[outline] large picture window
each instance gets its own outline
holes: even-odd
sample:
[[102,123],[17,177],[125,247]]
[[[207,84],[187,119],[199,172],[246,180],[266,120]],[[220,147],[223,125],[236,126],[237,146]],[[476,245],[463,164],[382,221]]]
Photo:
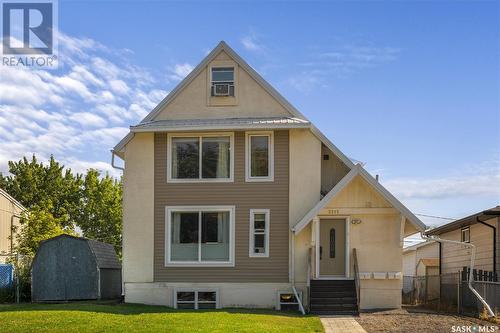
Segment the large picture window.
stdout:
[[216,207],[208,206],[210,207],[166,207],[166,265],[219,265],[225,266],[233,264],[234,240],[234,207],[230,206]]
[[273,132],[247,132],[246,137],[246,181],[274,181],[274,163],[273,159],[274,155],[273,142]]
[[197,181],[232,181],[233,151],[232,153],[233,139],[233,133],[229,134],[186,135],[169,135],[168,140],[168,180],[173,182],[180,181],[188,182]]

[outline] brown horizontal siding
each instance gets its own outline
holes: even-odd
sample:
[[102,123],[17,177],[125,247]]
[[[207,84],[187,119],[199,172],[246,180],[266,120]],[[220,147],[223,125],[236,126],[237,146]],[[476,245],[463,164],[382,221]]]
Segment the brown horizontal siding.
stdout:
[[[491,229],[481,224],[475,224],[470,226],[470,231],[471,243],[476,246],[476,255],[474,269],[486,270],[491,271],[493,268],[493,238]],[[471,250],[457,244],[442,243],[442,273],[449,273],[456,272],[462,269],[462,267],[470,265],[470,256]],[[461,240],[461,229],[458,229],[441,234],[439,238],[459,241]]]
[[[154,280],[160,282],[288,282],[289,249],[288,210],[289,173],[288,169],[289,153],[289,137],[287,129],[274,132],[274,182],[245,183],[245,132],[235,132],[234,163],[234,183],[213,183],[183,184],[167,183],[166,177],[167,163],[167,133],[155,133],[155,188],[154,263]],[[235,267],[165,267],[165,206],[177,206],[179,205],[232,205],[236,206],[235,221]],[[249,258],[249,211],[253,208],[263,208],[270,209],[270,258]]]

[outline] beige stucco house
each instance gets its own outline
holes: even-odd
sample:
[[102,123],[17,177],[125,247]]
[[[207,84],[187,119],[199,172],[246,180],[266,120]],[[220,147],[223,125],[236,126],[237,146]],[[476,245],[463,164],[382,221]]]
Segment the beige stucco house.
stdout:
[[114,147],[113,155],[124,159],[123,264],[125,302],[168,305],[179,308],[250,307],[286,309],[298,308],[297,295],[305,308],[317,313],[338,313],[377,308],[397,308],[401,306],[403,237],[425,229],[424,224],[371,176],[362,166],[353,162],[225,43],[221,42],[177,87]]
[[4,190],[0,188],[0,263],[5,263],[12,251],[15,244],[15,229],[20,227],[21,214],[25,209],[22,205]]
[[[426,235],[438,236],[438,238],[471,243],[474,244],[476,249],[474,268],[479,270],[498,273],[500,266],[500,205],[446,224],[428,231]],[[439,248],[440,268],[441,274],[455,273],[462,271],[464,267],[470,266],[471,250],[460,245],[447,243],[440,243]]]

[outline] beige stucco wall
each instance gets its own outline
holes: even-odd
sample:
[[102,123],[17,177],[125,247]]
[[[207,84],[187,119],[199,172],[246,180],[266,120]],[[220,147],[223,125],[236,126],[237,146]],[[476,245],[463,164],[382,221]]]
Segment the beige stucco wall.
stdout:
[[[290,160],[289,179],[289,220],[290,226],[294,226],[304,215],[318,203],[321,198],[321,143],[313,133],[307,129],[295,129],[289,131],[289,138],[290,142],[289,147]],[[294,277],[296,282],[306,282],[307,278],[307,261],[310,245],[311,247],[311,228],[309,224],[299,235],[295,236],[295,262]]]
[[15,247],[16,238],[15,233],[11,233],[11,224],[14,228],[16,232],[20,226],[20,215],[23,211],[9,199],[0,192],[0,263],[4,263],[8,257],[2,255],[2,254],[6,255],[12,252],[11,243],[11,235],[13,236],[12,240]]
[[[125,283],[125,301],[128,303],[140,303],[154,305],[174,306],[173,301],[174,299],[173,294],[177,288],[200,289],[208,289],[217,291],[219,299],[219,307],[223,308],[228,307],[259,308],[276,308],[278,303],[278,292],[291,292],[291,285],[288,283],[192,283],[165,283],[158,282],[154,283]],[[296,286],[298,291],[306,295],[306,289],[305,284],[297,284]]]
[[321,178],[321,143],[315,135],[308,129],[294,129],[289,131],[289,138],[290,142],[289,147],[290,160],[289,183],[289,212],[290,226],[294,226],[320,200]]
[[125,152],[124,187],[123,196],[123,282],[153,282],[153,248],[154,240],[153,236],[154,180],[154,135],[150,133],[136,134],[126,147]]
[[[492,229],[479,223],[477,223],[470,226],[470,235],[471,243],[476,246],[476,252],[475,269],[482,270],[492,271],[493,267],[493,242]],[[442,274],[453,273],[462,270],[462,267],[470,265],[470,251],[472,250],[456,244],[442,243]],[[440,238],[458,241],[461,241],[461,229],[457,229],[452,231],[438,235]],[[491,219],[486,222],[493,225],[496,223],[495,219]]]
[[[235,86],[235,94],[237,98],[237,104],[228,106],[211,106],[208,98],[209,86],[209,77],[208,68],[213,64],[211,64],[204,70],[161,111],[154,120],[179,119],[206,119],[250,117],[292,116],[289,112],[275,99],[267,92],[243,69],[234,63],[234,67],[238,69],[237,78],[238,81]],[[215,62],[222,62],[226,67],[231,60],[228,55],[223,52],[214,59]]]

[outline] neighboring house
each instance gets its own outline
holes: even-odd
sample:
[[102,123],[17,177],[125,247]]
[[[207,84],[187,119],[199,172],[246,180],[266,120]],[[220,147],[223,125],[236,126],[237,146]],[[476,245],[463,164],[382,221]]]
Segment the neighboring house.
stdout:
[[[327,312],[356,311],[355,267],[360,268],[360,309],[401,307],[403,238],[425,229],[425,225],[384,188],[359,164],[355,164],[225,43],[221,42],[185,79],[115,146],[112,153],[124,159],[123,236],[123,264],[125,301],[188,308],[241,307],[289,308],[287,302],[294,301],[293,288],[302,295],[305,306],[317,313]],[[357,266],[355,261],[354,248],[357,254]]]
[[21,215],[25,208],[16,200],[4,190],[0,189],[0,263],[4,263],[12,253],[15,242],[15,230],[20,227],[20,221]]
[[439,243],[431,241],[426,241],[428,242],[423,242],[407,247],[403,249],[403,276],[417,276],[417,267],[422,259],[439,259]]
[[[427,235],[439,236],[439,238],[472,243],[477,248],[474,269],[492,272],[497,272],[500,267],[500,206],[480,212],[433,229],[427,232]],[[458,244],[440,243],[439,250],[440,270],[441,274],[454,273],[461,271],[466,266],[470,266],[471,254],[471,250]]]

